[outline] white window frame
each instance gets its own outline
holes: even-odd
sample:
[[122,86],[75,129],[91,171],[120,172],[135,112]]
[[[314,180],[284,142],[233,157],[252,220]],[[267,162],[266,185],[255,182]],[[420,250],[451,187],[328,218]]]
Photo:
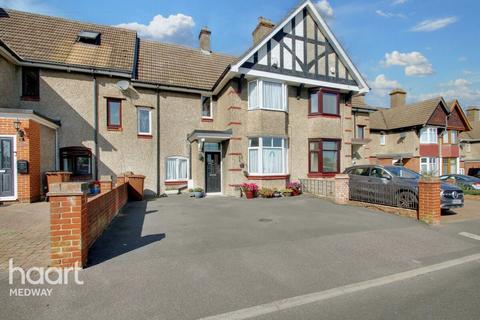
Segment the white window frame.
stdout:
[[[247,96],[248,98],[248,110],[255,110],[260,109],[274,111],[284,112],[288,112],[288,86],[285,82],[269,79],[257,79],[248,82],[248,92]],[[282,100],[281,98],[282,104],[281,109],[270,108],[264,107],[263,90],[264,82],[276,83],[282,85]],[[252,83],[257,83],[257,106],[252,106],[250,99],[250,87]]]
[[[166,182],[185,181],[189,180],[190,170],[189,162],[189,158],[181,156],[171,156],[166,158],[165,163],[165,177],[167,177],[168,164],[168,160],[172,159],[176,159],[175,170],[176,170],[174,179],[165,179]],[[180,168],[179,164],[181,160],[186,160],[187,173],[185,178],[179,178],[180,174]]]
[[437,144],[438,142],[438,128],[436,127],[425,127],[420,130],[420,143],[423,144]]
[[442,136],[442,142],[443,144],[447,144],[450,143],[449,131],[448,130],[444,130]]
[[384,133],[380,133],[380,145],[386,145],[386,134]]
[[[203,119],[213,119],[213,100],[211,96],[204,96],[202,95],[200,100],[201,104],[200,103],[201,109],[201,115]],[[204,116],[203,113],[203,103],[205,99],[206,99],[209,98],[210,100],[210,116]]]
[[[248,143],[248,169],[249,175],[258,176],[269,176],[288,175],[288,142],[286,138],[283,137],[266,136],[262,137],[254,137],[249,138]],[[282,141],[282,147],[272,147],[268,146],[265,148],[273,148],[282,150],[283,164],[282,172],[278,173],[263,173],[263,148],[264,150],[263,141],[264,138],[281,139]],[[257,164],[258,172],[251,172],[250,169],[251,168],[250,161],[250,150],[257,150],[258,157],[257,155],[258,162]],[[258,138],[259,142],[258,147],[251,147],[250,144],[251,139],[256,139],[254,138]]]
[[458,134],[457,130],[451,130],[450,133],[450,143],[453,144],[457,144],[458,142]]
[[[430,174],[435,175],[437,176],[441,174],[442,163],[441,165],[440,160],[440,159],[435,157],[421,157],[420,160],[420,173],[423,174]],[[423,170],[423,164],[427,164],[427,170]]]
[[[137,107],[137,134],[143,136],[151,136],[152,134],[152,109],[147,107]],[[149,132],[141,132],[140,129],[140,111],[148,111],[149,119]]]

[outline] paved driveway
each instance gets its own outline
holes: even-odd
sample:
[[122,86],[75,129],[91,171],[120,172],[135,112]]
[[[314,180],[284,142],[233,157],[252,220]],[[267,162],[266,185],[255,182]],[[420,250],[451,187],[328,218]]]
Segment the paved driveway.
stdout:
[[8,270],[8,259],[13,258],[14,266],[20,266],[27,268],[34,266],[39,267],[47,267],[49,259],[49,240],[50,225],[49,204],[45,202],[30,204],[17,204],[0,207],[0,270]]
[[130,203],[93,247],[89,259],[90,267],[81,272],[80,277],[85,283],[81,285],[54,286],[52,297],[36,298],[13,298],[8,296],[6,274],[0,282],[0,304],[4,319],[84,319],[87,314],[89,318],[138,319],[196,319],[286,298],[315,292],[397,273],[472,254],[478,253],[480,241],[465,238],[449,231],[448,227],[431,227],[409,219],[356,207],[338,206],[326,201],[308,197],[301,197],[273,200],[247,200],[231,198],[211,198],[196,200],[181,195],[153,201]]

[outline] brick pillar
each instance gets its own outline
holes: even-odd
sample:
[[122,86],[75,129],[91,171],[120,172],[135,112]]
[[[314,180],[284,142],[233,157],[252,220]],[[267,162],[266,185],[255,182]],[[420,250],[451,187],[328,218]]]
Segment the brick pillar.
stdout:
[[113,187],[112,178],[113,177],[106,175],[102,175],[100,181],[100,189],[101,193],[106,193],[111,191]]
[[48,194],[50,201],[50,226],[51,267],[73,267],[78,262],[79,266],[83,268],[86,264],[88,249],[88,230],[87,197],[88,183],[68,182],[66,183],[55,183],[50,185],[50,191]]
[[421,179],[419,182],[419,199],[418,210],[419,220],[423,221],[429,224],[439,224],[441,216],[441,200],[440,196],[441,188],[439,179],[431,180],[427,180]]
[[349,201],[349,176],[346,174],[337,174],[335,177],[335,203],[340,204],[347,204]]

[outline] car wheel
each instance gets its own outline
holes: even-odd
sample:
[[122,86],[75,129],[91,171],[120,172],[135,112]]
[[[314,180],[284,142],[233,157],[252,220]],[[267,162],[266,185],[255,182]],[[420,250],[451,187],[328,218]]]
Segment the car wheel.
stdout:
[[418,203],[416,196],[411,192],[403,191],[405,192],[401,192],[397,195],[396,200],[397,207],[411,209],[415,209],[417,206],[417,201]]

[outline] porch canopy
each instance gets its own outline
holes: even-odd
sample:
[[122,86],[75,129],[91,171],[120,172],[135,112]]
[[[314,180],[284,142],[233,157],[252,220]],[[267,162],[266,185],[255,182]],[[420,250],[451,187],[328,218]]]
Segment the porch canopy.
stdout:
[[229,129],[224,131],[208,130],[195,130],[190,134],[188,135],[187,140],[191,143],[195,141],[201,142],[205,141],[212,142],[221,142],[227,140],[229,140],[232,136],[232,129]]
[[2,108],[0,109],[0,118],[26,120],[33,120],[40,124],[41,124],[52,129],[58,129],[61,125],[60,121],[49,118],[33,110],[27,109]]

